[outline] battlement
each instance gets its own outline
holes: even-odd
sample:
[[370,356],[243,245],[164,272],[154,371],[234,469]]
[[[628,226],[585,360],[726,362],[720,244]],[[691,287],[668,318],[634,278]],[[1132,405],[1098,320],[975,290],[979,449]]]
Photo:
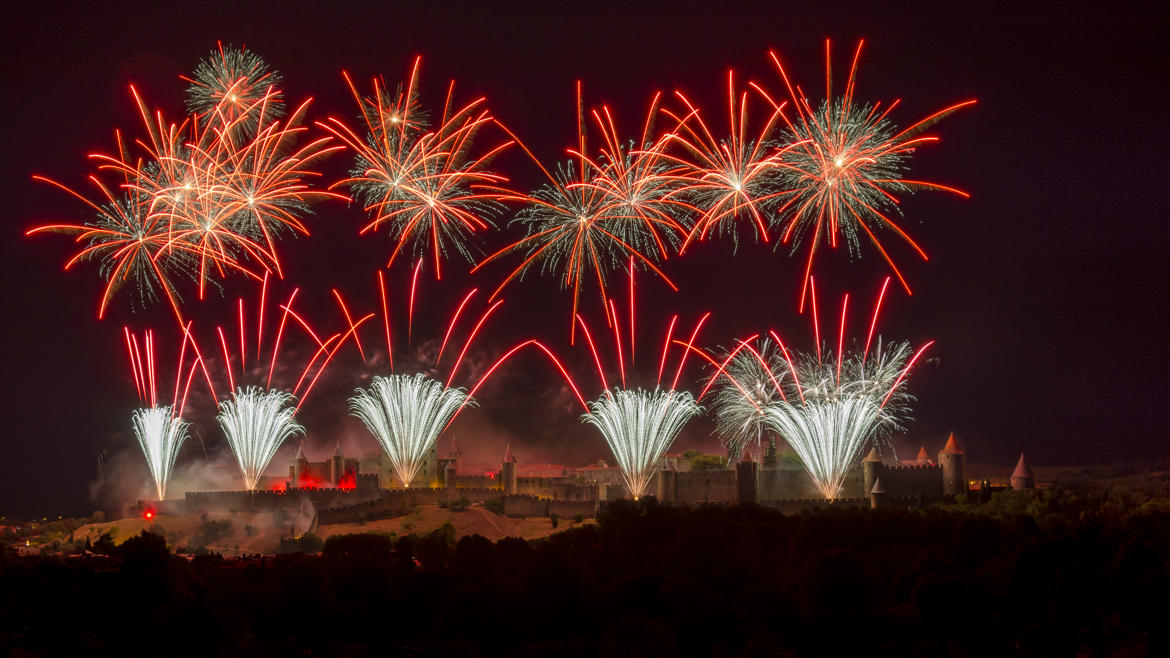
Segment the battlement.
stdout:
[[253,510],[269,510],[298,507],[306,501],[317,507],[334,505],[339,500],[357,501],[369,498],[377,494],[368,490],[353,488],[308,487],[277,490],[192,492],[187,492],[185,499],[186,512],[222,510],[246,511]]
[[941,472],[944,468],[938,464],[906,464],[890,465],[883,463],[876,463],[874,467],[886,471],[892,472],[909,471],[936,471]]

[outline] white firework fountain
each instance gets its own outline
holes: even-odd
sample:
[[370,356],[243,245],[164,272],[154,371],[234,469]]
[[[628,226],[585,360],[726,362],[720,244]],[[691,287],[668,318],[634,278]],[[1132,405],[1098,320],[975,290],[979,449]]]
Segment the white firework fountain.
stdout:
[[461,407],[475,403],[462,388],[450,387],[424,374],[381,376],[375,377],[367,389],[357,389],[349,401],[350,412],[360,419],[374,436],[391,460],[395,473],[404,487],[408,487],[415,478],[427,454],[451,419]]

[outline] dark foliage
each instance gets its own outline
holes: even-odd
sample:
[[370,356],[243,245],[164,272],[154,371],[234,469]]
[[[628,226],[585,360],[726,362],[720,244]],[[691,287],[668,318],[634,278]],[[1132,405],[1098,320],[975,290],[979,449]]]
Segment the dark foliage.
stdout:
[[865,655],[977,656],[1170,655],[1165,622],[1170,581],[1170,516],[1158,509],[1109,518],[1079,514],[1038,523],[1032,516],[979,514],[967,510],[879,511],[836,509],[790,516],[753,506],[679,508],[647,502],[610,504],[594,525],[574,527],[538,542],[456,537],[449,525],[424,536],[347,535],[328,538],[319,556],[303,554],[229,561],[212,555],[188,560],[168,554],[162,537],[146,534],[130,539],[106,557],[0,557],[0,654],[71,656],[90,649],[116,654],[218,655],[739,656],[820,656]]

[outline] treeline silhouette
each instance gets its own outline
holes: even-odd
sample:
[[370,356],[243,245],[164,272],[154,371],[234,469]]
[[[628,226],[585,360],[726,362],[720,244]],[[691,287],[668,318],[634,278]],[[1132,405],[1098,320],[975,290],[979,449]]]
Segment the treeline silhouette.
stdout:
[[909,510],[832,509],[789,516],[755,506],[682,508],[650,501],[610,503],[594,524],[575,527],[539,541],[456,537],[450,525],[423,536],[346,535],[328,538],[320,555],[299,554],[229,561],[213,555],[188,559],[169,554],[164,538],[146,533],[109,549],[110,557],[3,557],[0,561],[0,651],[19,656],[75,655],[91,649],[117,655],[364,656],[368,655],[569,656],[981,656],[1170,655],[1166,629],[1170,580],[1170,518],[1164,505],[1147,505],[1118,514],[1055,513],[1047,502],[1041,524],[1009,502],[974,512],[964,508]]

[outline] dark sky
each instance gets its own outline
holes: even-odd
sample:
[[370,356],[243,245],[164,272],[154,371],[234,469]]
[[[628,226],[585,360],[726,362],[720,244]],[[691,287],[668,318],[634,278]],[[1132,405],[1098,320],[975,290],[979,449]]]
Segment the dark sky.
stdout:
[[[180,115],[184,74],[219,41],[249,45],[285,75],[288,98],[315,97],[312,118],[355,116],[339,71],[401,79],[414,55],[423,55],[424,103],[437,104],[450,77],[466,97],[485,94],[492,110],[550,164],[575,140],[573,83],[583,79],[588,104],[608,103],[631,134],[655,90],[682,90],[704,107],[709,125],[723,126],[726,71],[777,88],[766,54],[774,48],[809,89],[823,79],[823,39],[833,38],[839,76],[855,40],[865,38],[857,94],[871,100],[903,99],[893,119],[908,122],[953,102],[978,97],[979,104],[937,126],[942,143],[920,151],[911,164],[915,176],[961,186],[972,199],[923,193],[904,202],[905,223],[932,258],[922,264],[906,246],[890,242],[915,291],[890,297],[882,326],[886,335],[936,341],[935,360],[913,375],[912,390],[919,398],[908,441],[935,451],[951,429],[960,436],[974,462],[1008,464],[1024,449],[1035,465],[1152,459],[1166,456],[1168,268],[1166,53],[1155,12],[1123,3],[1008,3],[980,8],[968,3],[768,3],[752,9],[743,3],[542,3],[504,8],[492,3],[351,3],[330,9],[286,3],[248,10],[225,3],[123,3],[75,10],[43,1],[5,10],[3,179],[6,221],[3,238],[5,411],[0,437],[0,516],[89,512],[99,455],[133,455],[128,416],[136,401],[118,341],[122,325],[167,328],[166,315],[133,314],[124,297],[103,322],[95,318],[99,287],[93,266],[61,272],[71,244],[63,236],[23,237],[24,230],[49,220],[84,218],[80,204],[30,177],[37,172],[80,188],[88,171],[85,154],[112,150],[114,128],[139,134],[127,87],[132,82],[171,117]],[[683,291],[676,295],[643,275],[639,314],[645,334],[659,331],[671,312],[714,311],[710,344],[772,325],[811,344],[806,320],[795,311],[801,262],[749,241],[734,255],[728,242],[710,242],[667,265]],[[604,443],[538,392],[558,385],[538,359],[524,359],[491,391],[470,423],[492,428],[480,449],[494,455],[511,436],[535,458],[568,461],[604,456]],[[361,209],[335,203],[319,206],[310,237],[283,245],[290,281],[330,314],[328,287],[337,286],[372,305],[372,275],[388,253],[386,240],[356,238]],[[480,345],[490,351],[535,333],[563,347],[569,301],[551,282],[532,279],[509,294],[508,311]],[[849,290],[868,307],[885,271],[872,248],[856,262],[840,250],[819,259],[826,306]],[[312,435],[336,436],[345,393],[354,384],[339,370],[304,418]],[[428,284],[437,320],[469,285],[494,286],[505,270],[496,267],[469,279],[455,261],[442,285]],[[540,182],[532,164],[513,154],[497,164],[522,189]],[[211,450],[222,441],[209,413],[201,421]],[[327,179],[340,178],[348,156],[338,156],[325,165]],[[685,440],[713,452],[715,441],[696,429]],[[213,323],[215,303],[190,312]],[[600,390],[582,366],[588,396]],[[504,244],[499,232],[488,237],[487,248]],[[401,288],[405,268],[388,275]],[[474,431],[465,428],[460,441],[475,442]],[[364,437],[353,447],[374,449]]]

